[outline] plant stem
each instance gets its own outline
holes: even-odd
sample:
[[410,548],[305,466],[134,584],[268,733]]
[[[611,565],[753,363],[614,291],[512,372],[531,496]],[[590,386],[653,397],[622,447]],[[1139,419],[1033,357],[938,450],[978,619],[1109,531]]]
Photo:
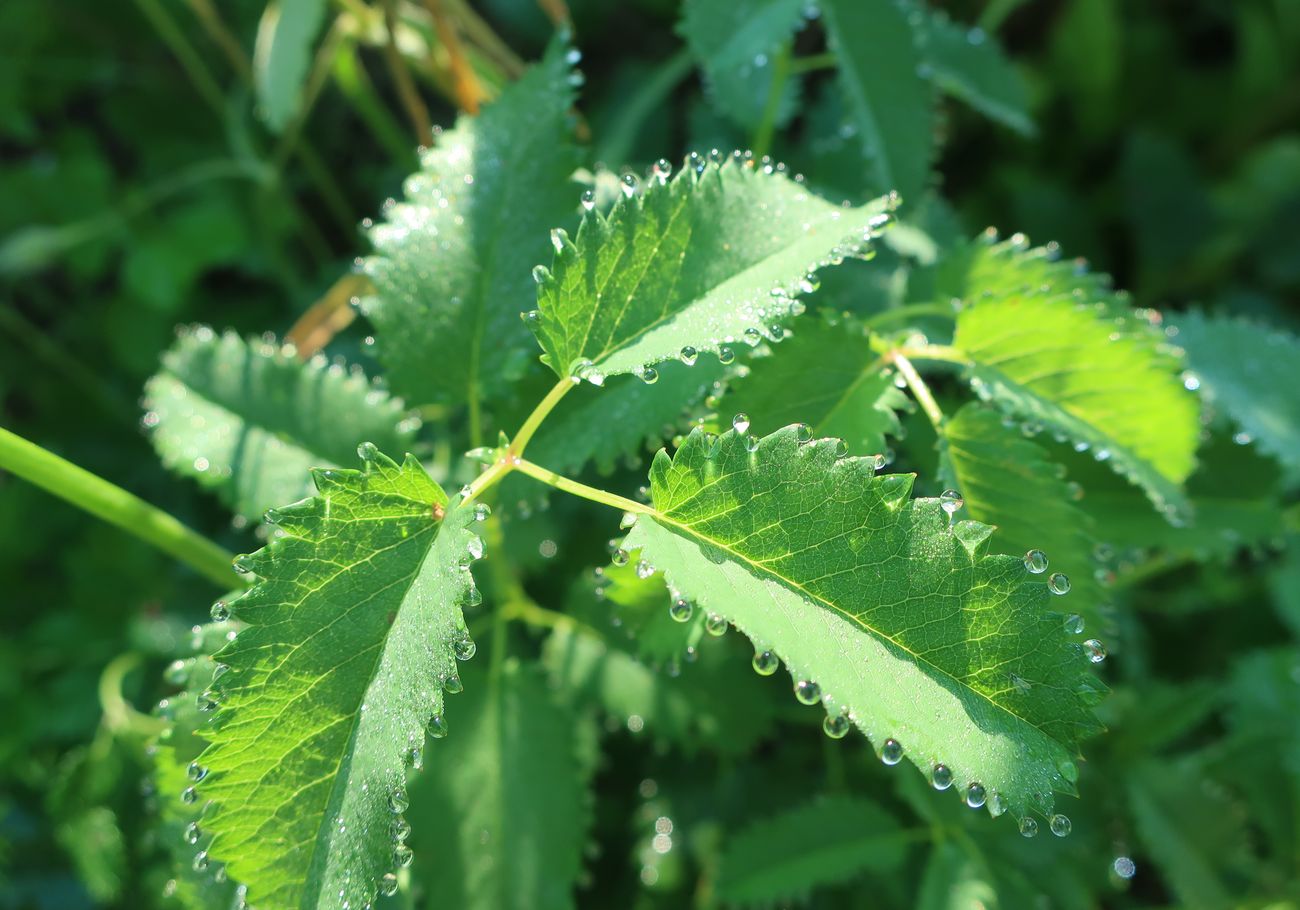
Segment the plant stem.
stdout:
[[965,366],[971,364],[969,359],[960,349],[950,346],[928,344],[917,347],[904,347],[897,350],[897,354],[913,359],[939,361]]
[[460,109],[471,115],[478,114],[483,93],[476,76],[466,56],[455,26],[446,13],[441,0],[424,0],[424,5],[432,17],[435,34],[447,52],[453,79],[453,92]]
[[800,74],[825,69],[830,69],[837,66],[837,56],[833,53],[828,52],[794,59],[790,62],[790,74]]
[[521,472],[550,486],[583,498],[621,510],[641,514],[656,514],[652,507],[597,488],[591,487],[555,473],[525,460],[520,459],[514,467]]
[[787,42],[776,55],[773,64],[772,79],[761,120],[752,138],[751,147],[756,158],[762,158],[770,149],[780,108],[780,104],[786,83],[790,74],[791,52],[791,45]]
[[121,528],[183,562],[225,590],[240,587],[245,583],[232,569],[232,555],[216,544],[184,525],[175,518],[117,486],[0,427],[0,467],[69,502],[105,521]]
[[925,412],[936,431],[942,435],[945,418],[928,387],[908,358],[900,351],[894,351],[891,359],[905,379],[910,390]]
[[394,0],[383,0],[383,7],[386,36],[384,56],[404,107],[415,131],[420,146],[429,147],[433,145],[432,127],[428,110],[402,57],[396,41],[397,18]]
[[863,325],[874,331],[882,325],[911,319],[915,317],[928,316],[935,316],[955,319],[956,312],[951,305],[940,303],[931,303],[927,304],[914,304],[897,307],[884,311],[864,320]]
[[526,419],[509,444],[509,453],[521,458],[527,445],[544,420],[559,402],[576,384],[572,379],[564,377],[554,386]]

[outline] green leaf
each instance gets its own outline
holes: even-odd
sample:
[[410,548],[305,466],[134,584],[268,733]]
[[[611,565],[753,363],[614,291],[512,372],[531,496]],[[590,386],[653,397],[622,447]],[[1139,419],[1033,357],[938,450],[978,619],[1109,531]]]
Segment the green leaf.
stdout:
[[368,440],[389,451],[400,451],[410,444],[419,421],[405,419],[402,402],[379,390],[359,373],[348,374],[339,366],[327,366],[323,357],[301,364],[291,351],[269,342],[245,341],[231,331],[219,335],[202,326],[184,332],[163,359],[163,369],[145,385],[146,426],[152,428],[151,440],[165,465],[215,491],[225,504],[249,520],[258,521],[268,508],[296,501],[309,493],[309,469],[353,461],[358,443]]
[[760,822],[728,841],[718,872],[717,895],[726,904],[745,906],[767,906],[805,899],[814,888],[848,882],[866,871],[879,874],[898,873],[906,856],[910,836],[900,829],[895,819],[874,803],[857,797],[822,798]]
[[325,0],[271,0],[264,9],[258,28],[254,50],[254,77],[258,103],[264,120],[273,131],[280,132],[295,118],[303,101],[303,90],[310,66],[313,45],[324,21],[328,6]]
[[929,168],[934,154],[933,91],[920,74],[923,61],[906,8],[894,0],[820,0],[830,45],[837,58],[840,85],[847,100],[877,191],[897,191],[906,202],[917,203],[929,180]]
[[[1072,792],[1078,740],[1098,728],[1090,708],[1102,689],[1067,636],[1043,578],[1028,574],[1020,558],[986,555],[989,527],[966,521],[951,528],[937,500],[909,498],[914,475],[875,475],[874,460],[836,457],[837,441],[802,442],[793,426],[762,439],[751,451],[744,438],[730,430],[714,441],[694,430],[673,458],[659,452],[650,471],[654,512],[639,519],[624,544],[663,571],[670,586],[736,625],[762,650],[783,659],[796,680],[816,683],[830,712],[847,714],[880,750],[893,738],[928,776],[939,763],[948,768],[960,793],[974,782],[983,785],[992,811],[1052,813],[1052,791]],[[797,685],[809,701],[817,694]]]
[[927,863],[917,903],[918,910],[997,910],[1001,905],[988,868],[983,857],[954,841],[945,841],[935,845]]
[[683,423],[685,415],[701,402],[724,371],[714,359],[700,362],[693,367],[678,363],[665,363],[656,370],[657,380],[649,385],[634,377],[615,377],[603,388],[576,388],[566,396],[542,425],[528,449],[528,459],[560,473],[576,473],[592,462],[603,473],[609,473],[627,456],[645,456],[647,443],[657,443],[672,436]]
[[[716,108],[742,128],[753,131],[762,121],[774,81],[775,62],[803,21],[804,0],[740,0],[720,4],[714,0],[685,0],[678,29],[703,73],[705,86]],[[784,83],[777,113],[776,126],[783,125],[795,111],[798,89],[797,79],[787,78]]]
[[574,907],[573,891],[582,867],[583,850],[591,821],[589,784],[597,755],[597,735],[591,720],[559,704],[540,673],[509,661],[496,681],[470,675],[448,738],[427,752],[427,767],[412,786],[411,819],[416,878],[423,886],[427,905],[486,910],[557,910]]
[[531,270],[549,251],[547,231],[568,219],[577,205],[577,189],[568,181],[579,160],[568,129],[574,97],[565,45],[557,39],[543,60],[476,117],[463,117],[424,155],[421,170],[405,181],[404,200],[386,209],[384,220],[369,232],[376,251],[363,265],[376,287],[375,295],[363,301],[363,310],[375,325],[379,353],[393,388],[413,403],[463,404],[472,398],[495,397],[522,375],[534,348],[519,314],[532,306],[535,291]]
[[888,221],[886,199],[853,210],[831,205],[782,175],[732,159],[685,168],[669,182],[652,177],[643,193],[619,200],[607,217],[594,211],[584,218],[574,243],[562,234],[551,272],[539,271],[539,315],[534,327],[548,363],[559,375],[585,378],[599,385],[610,375],[636,373],[690,349],[715,352],[740,340],[756,345],[762,338],[779,339],[793,299],[808,285],[810,272],[856,253]]
[[844,440],[853,454],[885,453],[887,436],[898,436],[901,427],[896,412],[909,406],[909,400],[894,384],[893,377],[869,346],[865,331],[854,321],[827,316],[801,321],[791,339],[781,345],[779,356],[755,357],[749,363],[750,373],[734,383],[725,400],[730,410],[748,415],[753,433],[763,434],[793,423],[808,423],[818,435],[834,436]]
[[198,787],[200,799],[213,801],[201,823],[215,835],[208,852],[228,864],[231,877],[247,885],[249,903],[265,910],[369,904],[381,877],[394,869],[393,813],[403,805],[406,767],[423,744],[427,725],[442,712],[444,683],[457,673],[456,656],[473,653],[459,605],[477,597],[467,565],[481,547],[469,527],[474,509],[453,506],[411,455],[400,466],[367,446],[365,470],[316,470],[317,497],[279,511],[274,520],[284,533],[259,552],[236,562],[262,579],[229,607],[245,627],[214,659],[230,667],[213,688],[213,698],[221,705],[207,734],[212,743],[199,759],[210,771]]
[[974,243],[950,266],[942,286],[966,303],[958,315],[953,345],[969,360],[970,383],[980,396],[1029,424],[1068,439],[1141,487],[1160,510],[1174,521],[1187,518],[1188,505],[1180,484],[1192,473],[1200,430],[1198,399],[1182,386],[1182,363],[1152,324],[1159,314],[1129,309],[1126,296],[1108,290],[1108,280],[1057,260],[1054,247],[1027,250],[1020,236],[1002,244]]
[[924,37],[923,51],[931,79],[939,89],[971,106],[985,115],[1026,136],[1036,132],[1028,110],[1028,93],[1022,78],[1005,56],[995,38],[979,28],[965,28],[938,11],[927,14],[920,28]]
[[1178,317],[1175,341],[1185,349],[1194,380],[1213,403],[1223,408],[1235,423],[1266,452],[1279,460],[1293,474],[1300,470],[1300,339],[1283,331],[1232,318],[1208,316],[1191,311]]
[[[964,497],[964,515],[999,528],[989,547],[994,551],[1023,557],[1028,551],[1037,549],[1048,555],[1050,572],[1065,574],[1071,583],[1070,607],[1093,627],[1099,626],[1099,608],[1109,600],[1095,577],[1093,550],[1095,542],[1091,518],[1076,505],[1073,489],[1067,482],[1065,470],[1049,460],[1048,453],[1034,441],[1024,437],[1017,426],[1007,426],[1003,417],[984,405],[970,402],[944,423],[942,446],[955,488]],[[1139,511],[1151,514],[1139,501]]]

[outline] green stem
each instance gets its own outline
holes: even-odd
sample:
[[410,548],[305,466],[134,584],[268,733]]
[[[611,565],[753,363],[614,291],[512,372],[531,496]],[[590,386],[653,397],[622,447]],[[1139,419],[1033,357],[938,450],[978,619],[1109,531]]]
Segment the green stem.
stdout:
[[151,544],[188,565],[224,589],[239,587],[244,583],[231,567],[232,555],[166,513],[115,485],[0,427],[0,468],[10,472]]
[[940,345],[927,345],[915,347],[905,347],[897,350],[896,354],[915,360],[927,360],[945,362],[963,366],[969,365],[971,361],[965,353],[956,347]]
[[790,73],[795,75],[826,69],[831,69],[837,67],[837,58],[834,53],[828,52],[794,59],[790,62]]
[[902,352],[896,351],[890,358],[906,381],[911,392],[923,409],[937,432],[942,435],[945,418],[928,387],[908,358]]
[[788,42],[776,55],[773,64],[772,79],[761,120],[753,136],[751,147],[756,158],[762,158],[770,150],[780,107],[781,100],[791,69],[791,47]]
[[176,57],[199,93],[218,116],[224,120],[226,114],[224,93],[208,68],[163,4],[156,0],[136,0],[137,7]]
[[622,100],[619,111],[603,134],[597,157],[609,162],[623,162],[630,158],[639,132],[646,120],[672,93],[694,68],[694,60],[688,49],[684,48],[664,62],[632,95]]
[[137,711],[123,696],[121,691],[126,675],[140,663],[140,655],[129,651],[113,659],[101,673],[98,689],[99,698],[104,717],[104,724],[110,732],[129,731],[151,736],[166,728],[167,724],[163,720]]
[[956,312],[950,304],[936,303],[906,305],[883,311],[864,320],[863,325],[874,331],[882,325],[909,320],[916,317],[931,316],[943,317],[951,320],[955,318]]
[[576,384],[571,378],[565,377],[560,380],[548,393],[524,422],[509,445],[509,454],[521,458],[527,445],[544,420],[563,398]]
[[545,484],[588,500],[606,505],[621,510],[641,514],[657,514],[652,507],[600,489],[588,486],[563,476],[520,458],[515,465],[515,469]]

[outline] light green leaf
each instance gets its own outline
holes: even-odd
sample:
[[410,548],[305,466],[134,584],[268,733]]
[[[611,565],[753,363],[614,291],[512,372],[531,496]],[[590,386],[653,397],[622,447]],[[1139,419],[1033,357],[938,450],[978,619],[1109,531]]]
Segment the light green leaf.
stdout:
[[717,896],[728,905],[765,906],[805,899],[814,888],[848,882],[866,871],[879,874],[897,873],[905,859],[909,838],[892,816],[873,803],[857,797],[822,798],[765,820],[729,839],[719,865]]
[[214,490],[227,505],[249,520],[258,521],[266,509],[296,501],[309,493],[309,468],[334,466],[354,459],[357,445],[368,440],[389,451],[401,451],[410,443],[419,421],[405,419],[402,402],[377,389],[359,373],[347,374],[340,366],[327,366],[323,357],[303,365],[292,352],[270,342],[245,341],[231,331],[219,335],[203,325],[184,332],[163,360],[163,370],[149,380],[145,389],[146,424],[155,448],[166,466]]
[[1260,449],[1278,459],[1293,474],[1300,471],[1300,339],[1283,331],[1232,318],[1207,316],[1193,311],[1179,316],[1174,341],[1185,349],[1195,380],[1213,403],[1221,406],[1244,433],[1255,440]]
[[271,0],[264,9],[258,28],[254,50],[254,76],[257,99],[263,118],[273,131],[280,132],[295,118],[303,100],[303,89],[311,62],[312,48],[324,20],[329,4],[323,0]]
[[[729,430],[715,441],[694,430],[673,458],[661,451],[650,472],[654,511],[637,522],[624,544],[664,572],[670,586],[731,621],[763,650],[783,659],[796,680],[816,683],[829,712],[845,712],[880,750],[892,738],[928,777],[942,763],[960,793],[976,782],[985,789],[992,811],[1052,813],[1053,791],[1073,792],[1078,739],[1098,728],[1090,709],[1102,689],[1064,633],[1062,618],[1043,578],[1027,573],[1020,558],[986,555],[989,527],[966,521],[951,528],[937,500],[910,500],[913,475],[876,475],[872,460],[836,457],[837,441],[802,442],[793,426],[762,439],[751,452],[744,438]],[[796,685],[809,701],[817,694]]]
[[363,301],[363,310],[375,325],[379,353],[393,388],[413,403],[463,404],[472,397],[496,396],[522,375],[534,347],[519,315],[534,304],[532,268],[548,254],[548,230],[566,221],[577,206],[578,190],[568,179],[579,162],[568,128],[574,96],[564,43],[557,40],[540,62],[476,117],[464,117],[424,155],[421,170],[406,180],[403,201],[390,206],[369,234],[377,252],[363,266],[377,288],[374,296]]
[[491,910],[557,910],[574,907],[573,890],[579,875],[591,820],[589,785],[597,754],[597,736],[589,716],[576,714],[558,702],[541,674],[512,662],[505,664],[498,680],[467,674],[466,694],[457,700],[449,738],[427,751],[426,768],[412,786],[410,812],[416,879],[422,884],[428,906]]
[[979,28],[966,28],[950,20],[941,11],[928,13],[921,27],[924,38],[923,50],[931,81],[942,91],[965,102],[985,115],[1026,136],[1036,132],[1028,111],[1028,94],[1022,78],[1005,56],[995,38]]
[[[805,0],[735,0],[721,4],[715,0],[685,0],[678,29],[703,73],[705,86],[716,108],[742,128],[752,131],[762,121],[774,81],[775,61],[802,22]],[[798,79],[787,77],[783,87],[775,124],[783,125],[794,112],[798,93]]]
[[985,860],[958,843],[950,840],[935,844],[927,863],[917,903],[918,910],[997,910],[1001,905]]
[[910,406],[907,397],[895,387],[893,377],[869,346],[865,332],[855,321],[827,316],[801,321],[791,339],[783,343],[776,356],[751,359],[749,376],[735,382],[725,399],[728,410],[749,416],[751,433],[764,434],[794,423],[808,423],[818,435],[834,436],[844,440],[853,454],[867,455],[886,451],[886,436],[897,436],[901,428],[896,411]]
[[732,158],[720,164],[701,162],[665,182],[652,178],[643,192],[619,201],[608,215],[588,213],[573,243],[563,236],[551,272],[539,272],[539,315],[534,327],[548,363],[559,375],[585,378],[599,384],[610,375],[638,372],[690,349],[716,352],[729,345],[781,337],[792,299],[802,293],[811,272],[856,253],[887,222],[887,200],[847,210],[812,195],[799,183]]
[[692,367],[679,363],[665,363],[656,370],[658,378],[651,386],[634,377],[613,377],[605,388],[583,387],[572,390],[560,403],[542,426],[528,448],[529,459],[560,473],[576,473],[592,462],[603,474],[611,471],[627,456],[645,456],[647,443],[657,443],[672,436],[683,423],[688,411],[700,403],[724,371],[715,359],[701,361]]
[[1021,237],[1002,244],[975,243],[949,267],[943,290],[966,302],[958,317],[953,345],[969,360],[969,378],[978,395],[1021,420],[1068,439],[1141,487],[1164,514],[1175,520],[1187,518],[1188,504],[1180,484],[1192,473],[1200,430],[1198,400],[1181,383],[1182,363],[1153,324],[1158,314],[1130,309],[1126,297],[1109,290],[1106,279],[1057,260],[1054,248],[1027,249]]
[[917,204],[929,180],[929,171],[934,152],[934,100],[931,88],[921,75],[922,60],[906,8],[894,0],[819,0],[832,50],[836,53],[840,82],[860,138],[876,191],[897,191],[905,202]]
[[442,711],[444,683],[457,673],[456,657],[472,653],[460,605],[477,597],[468,568],[471,552],[481,552],[470,526],[473,509],[454,506],[411,456],[400,466],[368,447],[365,469],[315,471],[318,496],[278,511],[275,520],[283,534],[258,553],[236,561],[261,579],[229,607],[245,627],[214,659],[230,668],[215,684],[212,696],[220,705],[207,736],[212,743],[199,759],[210,771],[197,787],[200,799],[213,801],[200,824],[213,833],[210,856],[227,863],[232,877],[248,886],[248,903],[263,909],[364,906],[374,899],[379,878],[394,869],[393,812],[403,805],[406,768],[424,742],[426,728]]
[[1093,553],[1094,543],[1092,519],[1077,506],[1064,469],[1050,461],[1047,452],[1033,440],[1024,437],[1016,425],[1007,426],[1000,415],[983,405],[970,402],[944,423],[942,449],[954,486],[964,498],[964,516],[999,528],[990,545],[991,550],[1023,557],[1028,551],[1038,549],[1049,558],[1048,572],[1065,574],[1071,582],[1070,609],[1086,619],[1088,628],[1099,628],[1100,608],[1108,599],[1095,574]]

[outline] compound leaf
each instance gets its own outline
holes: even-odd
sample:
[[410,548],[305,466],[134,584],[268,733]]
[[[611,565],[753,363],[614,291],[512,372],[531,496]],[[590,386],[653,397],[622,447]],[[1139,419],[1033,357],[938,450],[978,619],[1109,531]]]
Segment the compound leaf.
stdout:
[[590,717],[577,714],[558,702],[541,673],[512,661],[504,665],[498,679],[490,681],[482,674],[468,675],[463,710],[448,739],[429,751],[426,768],[412,786],[411,821],[416,874],[431,906],[492,910],[559,910],[574,907],[573,890],[582,868],[583,849],[591,820],[589,784],[597,753],[597,736]]
[[208,852],[226,862],[232,877],[248,886],[248,902],[262,909],[361,906],[373,901],[380,878],[394,869],[393,813],[403,808],[406,767],[423,745],[426,728],[442,711],[444,682],[456,674],[456,657],[472,653],[460,605],[475,596],[468,554],[480,551],[470,526],[474,509],[454,506],[411,455],[400,466],[370,447],[363,447],[365,469],[315,471],[318,496],[283,509],[273,518],[284,534],[238,564],[261,579],[229,607],[244,627],[214,658],[228,667],[209,696],[221,705],[206,736],[212,743],[198,760],[210,770],[197,786],[199,798],[212,801],[200,824],[214,835]]
[[421,169],[406,181],[403,201],[389,207],[370,235],[377,252],[363,264],[377,291],[362,307],[375,326],[379,353],[393,388],[413,403],[463,404],[472,396],[496,396],[522,375],[533,346],[519,314],[531,307],[534,296],[531,268],[548,253],[547,231],[567,219],[575,207],[576,191],[568,180],[579,160],[568,129],[573,97],[565,45],[557,39],[543,60],[476,117],[464,117],[425,154]]
[[770,906],[804,898],[816,887],[844,883],[867,871],[884,874],[898,871],[906,856],[909,837],[893,817],[872,802],[856,797],[838,797],[814,801],[757,823],[730,840],[722,856],[718,874],[717,894],[724,903],[743,906]]
[[865,455],[885,452],[887,436],[895,436],[901,431],[897,411],[908,406],[908,400],[870,347],[864,331],[853,321],[822,317],[802,321],[791,339],[782,344],[779,355],[752,359],[748,376],[735,382],[726,399],[729,408],[749,416],[753,433],[763,434],[793,423],[807,422],[817,434],[842,438],[851,453]]
[[1187,351],[1188,363],[1201,387],[1263,451],[1278,459],[1293,474],[1300,471],[1300,339],[1283,331],[1241,320],[1190,312],[1178,317],[1175,341]]
[[360,374],[348,375],[338,366],[327,367],[323,358],[303,364],[288,350],[271,343],[244,340],[231,331],[219,335],[203,325],[183,333],[175,346],[163,357],[163,370],[150,379],[145,388],[146,426],[152,428],[152,441],[165,465],[215,491],[224,503],[247,519],[257,521],[268,508],[299,500],[309,492],[309,468],[335,466],[354,459],[357,445],[367,440],[388,451],[401,451],[410,443],[419,421],[405,419],[403,403],[375,387]]
[[[688,0],[683,5],[679,31],[703,72],[705,86],[718,110],[746,130],[754,131],[762,120],[773,88],[777,57],[802,22],[805,0],[740,0],[736,2],[719,3],[714,0]],[[786,78],[783,85],[775,122],[779,127],[794,113],[797,96],[798,79]]]
[[965,102],[985,115],[1024,135],[1032,135],[1035,127],[1029,115],[1027,89],[1019,74],[1007,59],[995,39],[979,28],[966,28],[954,22],[940,12],[927,14],[921,27],[924,37],[924,53],[931,80],[942,91]]
[[969,378],[977,394],[1020,419],[1068,439],[1137,484],[1166,516],[1177,519],[1190,511],[1181,484],[1193,470],[1200,429],[1198,402],[1181,381],[1182,362],[1164,341],[1164,334],[1152,325],[1156,314],[1130,309],[1124,296],[1108,290],[1106,279],[1057,261],[1051,248],[1027,250],[1018,239],[1002,244],[972,244],[958,262],[964,271],[955,280],[947,277],[948,291],[966,301],[958,315],[954,345],[969,362]]
[[830,44],[836,56],[840,82],[878,190],[899,192],[904,201],[917,202],[929,179],[929,167],[934,154],[933,91],[921,75],[923,62],[906,9],[894,0],[819,0]]
[[638,372],[690,349],[713,352],[742,339],[756,345],[761,338],[780,339],[791,299],[808,286],[808,273],[857,252],[887,220],[887,200],[847,210],[816,197],[795,181],[733,157],[722,163],[705,163],[685,168],[672,180],[651,179],[643,192],[618,201],[609,214],[587,213],[574,242],[562,235],[551,271],[539,271],[539,311],[533,326],[549,364],[559,375],[586,378],[599,385],[607,376]]
[[938,500],[909,498],[914,475],[876,475],[873,459],[836,457],[837,441],[800,442],[800,430],[791,426],[750,445],[733,430],[712,441],[700,430],[693,431],[673,458],[661,450],[650,471],[653,511],[638,520],[624,544],[664,572],[669,586],[742,629],[758,649],[785,660],[803,700],[822,698],[832,715],[846,714],[880,749],[894,739],[928,776],[943,764],[960,790],[980,783],[994,813],[1051,813],[1053,791],[1071,792],[1078,773],[1073,761],[1080,737],[1097,729],[1090,707],[1102,688],[1067,638],[1044,579],[1027,573],[1020,557],[986,555],[989,527],[966,521],[951,528]]
[[959,410],[943,427],[943,451],[955,487],[963,496],[966,516],[999,528],[989,545],[993,551],[1022,556],[1034,548],[1046,553],[1051,572],[1064,574],[1071,581],[1071,607],[1082,617],[1094,620],[1106,598],[1094,572],[1092,521],[1077,505],[1063,469],[1052,463],[1043,447],[1023,436],[1017,426],[1007,426],[1002,416],[982,404],[970,403]]

